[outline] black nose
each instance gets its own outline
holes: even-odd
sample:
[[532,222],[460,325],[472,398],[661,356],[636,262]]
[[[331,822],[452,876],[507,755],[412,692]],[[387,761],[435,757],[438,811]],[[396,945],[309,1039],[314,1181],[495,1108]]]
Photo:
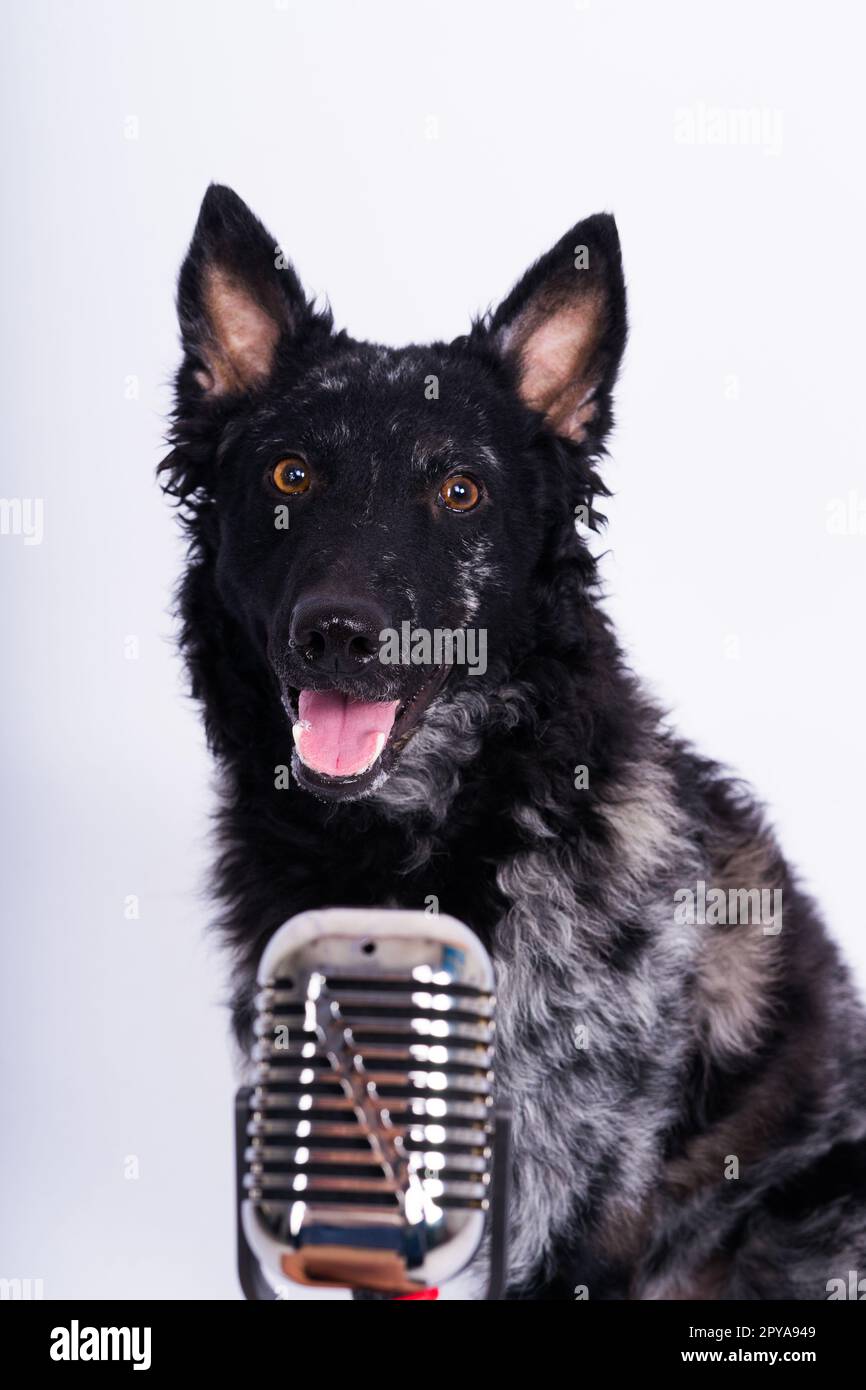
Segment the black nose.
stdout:
[[374,602],[359,598],[351,600],[337,600],[311,595],[297,604],[293,615],[290,632],[290,644],[310,666],[324,673],[352,675],[376,658],[380,649],[380,634],[388,625],[386,617]]

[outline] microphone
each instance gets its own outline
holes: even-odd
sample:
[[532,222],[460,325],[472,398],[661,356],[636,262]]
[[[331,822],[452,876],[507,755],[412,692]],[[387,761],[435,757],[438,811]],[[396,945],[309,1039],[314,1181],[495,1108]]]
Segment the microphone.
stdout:
[[333,909],[303,912],[283,925],[266,946],[258,971],[252,1085],[242,1087],[236,1098],[238,1272],[244,1295],[255,1300],[289,1297],[294,1286],[349,1289],[355,1298],[436,1298],[439,1286],[465,1269],[487,1239],[488,1299],[501,1299],[504,1287],[510,1116],[494,1102],[494,975],[488,954],[472,930],[452,917],[404,909]]

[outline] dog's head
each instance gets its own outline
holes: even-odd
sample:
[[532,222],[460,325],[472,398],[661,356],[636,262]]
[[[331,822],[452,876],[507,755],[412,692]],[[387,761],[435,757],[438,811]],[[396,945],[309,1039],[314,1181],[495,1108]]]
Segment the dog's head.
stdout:
[[315,310],[275,241],[232,191],[214,186],[207,193],[180,280],[179,309],[185,356],[178,378],[177,449],[170,463],[173,490],[190,501],[208,532],[216,588],[223,605],[269,672],[294,736],[293,774],[302,786],[325,799],[348,800],[365,794],[389,775],[433,702],[442,702],[513,669],[538,641],[544,595],[554,582],[552,560],[575,559],[574,510],[581,503],[591,516],[592,459],[600,450],[611,419],[610,395],[625,341],[625,295],[614,219],[600,214],[580,223],[531,268],[503,304],[453,343],[393,350],[359,342],[333,330],[330,313]]

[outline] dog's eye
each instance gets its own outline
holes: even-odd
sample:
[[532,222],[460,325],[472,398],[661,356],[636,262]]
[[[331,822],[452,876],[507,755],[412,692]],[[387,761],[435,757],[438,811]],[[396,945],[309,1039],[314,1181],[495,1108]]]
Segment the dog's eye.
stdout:
[[476,507],[481,499],[481,488],[472,478],[466,475],[453,475],[447,479],[440,489],[439,496],[440,503],[451,510],[459,512],[467,512]]
[[275,487],[283,494],[293,496],[306,492],[310,486],[311,478],[309,467],[303,459],[298,456],[292,455],[279,461],[272,470],[271,479]]

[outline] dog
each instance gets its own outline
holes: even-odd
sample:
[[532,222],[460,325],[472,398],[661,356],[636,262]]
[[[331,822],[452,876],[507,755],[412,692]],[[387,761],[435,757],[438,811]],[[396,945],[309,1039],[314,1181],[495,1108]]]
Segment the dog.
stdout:
[[601,601],[591,541],[606,491],[598,471],[612,419],[612,393],[626,341],[626,296],[617,226],[607,213],[582,220],[532,266],[502,303],[453,342],[394,349],[352,339],[309,297],[274,239],[231,189],[209,188],[178,283],[182,355],[164,482],[189,537],[189,562],[179,593],[182,647],[221,777],[215,893],[222,905],[219,927],[234,960],[233,1026],[240,1045],[249,1045],[257,961],[272,932],[298,911],[330,905],[441,909],[469,924],[492,952],[498,985],[497,1080],[514,1113],[509,1299],[825,1299],[866,1264],[866,1076],[863,1011],[837,952],[749,790],[674,736],[625,663]]

